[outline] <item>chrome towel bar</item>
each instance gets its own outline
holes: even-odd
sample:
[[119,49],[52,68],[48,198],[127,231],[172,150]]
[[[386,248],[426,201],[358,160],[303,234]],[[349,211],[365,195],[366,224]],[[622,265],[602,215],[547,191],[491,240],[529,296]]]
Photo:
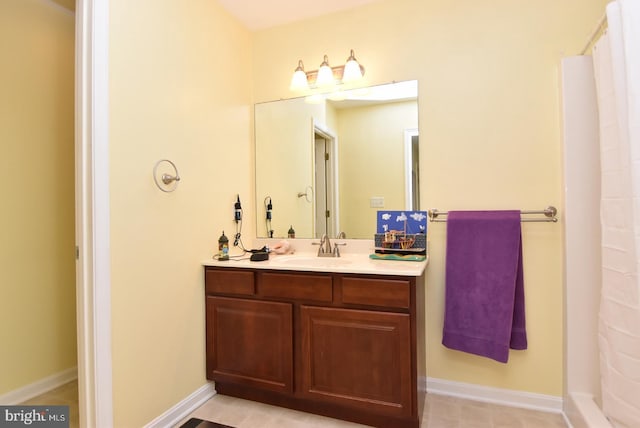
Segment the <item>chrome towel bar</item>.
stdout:
[[[535,218],[521,217],[521,222],[557,222],[557,209],[553,206],[549,206],[543,210],[531,210],[521,211],[521,215],[538,215],[542,214],[546,217],[542,218]],[[449,213],[446,211],[440,211],[436,209],[428,209],[428,214],[430,222],[446,222],[446,218],[442,218],[442,216],[445,216]]]

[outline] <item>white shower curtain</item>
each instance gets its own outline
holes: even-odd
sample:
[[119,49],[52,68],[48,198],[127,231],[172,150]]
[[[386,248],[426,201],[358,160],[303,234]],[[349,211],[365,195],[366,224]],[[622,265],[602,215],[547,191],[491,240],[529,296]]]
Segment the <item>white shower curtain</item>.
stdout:
[[594,62],[600,123],[601,180],[602,286],[599,320],[599,339],[601,366],[603,411],[615,427],[640,427],[640,191],[640,0],[619,0],[607,6],[608,31],[594,47]]

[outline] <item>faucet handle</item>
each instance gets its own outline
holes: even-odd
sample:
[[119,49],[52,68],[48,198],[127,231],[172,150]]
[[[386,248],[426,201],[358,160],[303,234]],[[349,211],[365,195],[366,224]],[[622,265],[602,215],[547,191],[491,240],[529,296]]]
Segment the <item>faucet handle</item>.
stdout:
[[340,243],[334,242],[334,248],[333,253],[334,257],[340,257],[339,245],[340,246],[345,246],[348,244],[346,243]]
[[320,242],[312,242],[312,245],[317,245],[319,246],[318,253],[317,255],[320,256],[320,255],[325,253],[325,247],[324,249],[325,241],[326,236],[322,236],[324,237],[321,237]]

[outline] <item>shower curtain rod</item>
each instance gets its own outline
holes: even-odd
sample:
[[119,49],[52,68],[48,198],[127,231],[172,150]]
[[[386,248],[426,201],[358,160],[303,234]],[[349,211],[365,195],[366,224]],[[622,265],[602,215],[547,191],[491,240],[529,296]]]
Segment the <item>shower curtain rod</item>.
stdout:
[[606,12],[602,15],[597,24],[588,38],[584,47],[581,51],[579,55],[585,55],[588,50],[594,43],[596,39],[601,32],[607,24],[607,17]]
[[[557,213],[557,209],[553,206],[549,206],[542,210],[536,210],[520,211],[520,213],[525,215],[532,214],[543,214],[546,218],[521,218],[522,222],[558,222]],[[431,222],[445,222],[448,220],[445,218],[437,218],[440,216],[444,216],[448,215],[448,211],[440,211],[436,209],[428,210],[428,217]]]

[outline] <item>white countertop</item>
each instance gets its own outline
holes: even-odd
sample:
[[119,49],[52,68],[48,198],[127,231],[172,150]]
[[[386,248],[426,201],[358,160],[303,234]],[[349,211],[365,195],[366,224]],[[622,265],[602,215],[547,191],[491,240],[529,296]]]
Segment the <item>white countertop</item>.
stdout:
[[[348,244],[340,247],[341,257],[337,258],[331,257],[317,257],[317,247],[312,247],[310,243],[318,240],[307,240],[295,239],[288,240],[294,253],[282,255],[271,253],[268,260],[262,261],[249,261],[250,253],[234,256],[232,251],[230,260],[220,261],[212,258],[201,263],[205,266],[243,268],[281,270],[323,272],[352,273],[382,275],[421,276],[428,263],[428,256],[426,261],[403,261],[370,259],[368,255],[374,252],[372,241],[364,240],[336,240],[339,242]],[[257,243],[256,248],[260,248],[264,245],[269,245],[269,241],[263,240]],[[280,241],[271,241],[272,245]]]

